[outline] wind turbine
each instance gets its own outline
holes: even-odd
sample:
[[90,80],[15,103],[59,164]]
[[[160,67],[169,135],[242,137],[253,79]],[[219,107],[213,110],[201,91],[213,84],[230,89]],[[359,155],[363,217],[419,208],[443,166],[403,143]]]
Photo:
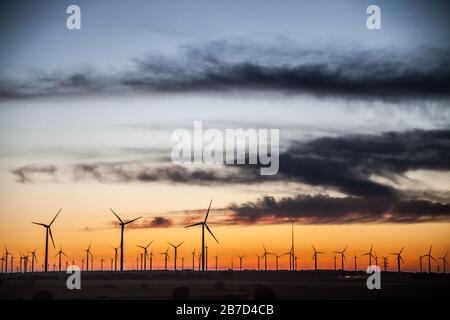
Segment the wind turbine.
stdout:
[[173,243],[168,242],[168,244],[174,248],[174,269],[176,272],[177,268],[177,251],[178,247],[180,247],[184,242],[184,241],[182,242],[177,245],[171,244]]
[[7,268],[8,270],[8,255],[10,255],[10,253],[7,248],[5,244],[5,251],[4,255],[5,259],[5,273],[9,272],[8,271]]
[[432,247],[431,245],[429,251],[427,255],[424,255],[424,257],[428,257],[428,272],[430,273],[432,272],[431,267],[431,260],[435,260],[433,261],[437,262],[433,256],[431,255]]
[[382,256],[383,260],[384,271],[387,271],[388,261],[388,257],[383,257]]
[[270,253],[276,257],[276,271],[280,270],[279,269],[278,267],[279,265],[279,258],[285,255],[289,254],[290,253],[285,253],[278,255],[274,253]]
[[167,271],[168,268],[167,268],[169,257],[168,253],[169,247],[170,246],[168,246],[165,252],[159,253],[165,256],[164,258],[165,262],[165,270]]
[[192,253],[192,270],[195,270],[195,248]]
[[438,260],[442,260],[443,264],[443,273],[447,272],[446,271],[446,268],[445,267],[447,263],[447,262],[446,258],[448,253],[447,251],[443,257],[439,257]]
[[202,251],[201,255],[202,263],[202,271],[205,271],[205,226],[207,230],[210,233],[217,243],[219,243],[217,239],[212,232],[209,227],[207,223],[207,219],[209,214],[212,202],[212,200],[211,199],[204,221],[202,222],[197,223],[184,227],[187,228],[192,227],[200,225],[202,226]]
[[244,259],[245,255],[241,256],[237,255],[239,257],[240,263],[240,271],[242,271],[243,261],[243,257]]
[[31,223],[42,226],[46,228],[45,248],[45,259],[44,263],[45,267],[45,272],[49,271],[48,270],[48,240],[49,234],[52,241],[53,247],[55,248],[54,240],[52,235],[51,226],[54,222],[57,217],[60,213],[62,209],[63,208],[61,208],[50,223],[48,225],[46,224],[34,222]]
[[373,256],[372,252],[373,250],[373,245],[372,245],[369,251],[369,252],[362,254],[362,256],[366,256],[366,254],[369,258],[369,266],[373,265],[372,264],[372,260]]
[[256,270],[260,271],[260,262],[261,256],[258,256],[257,254],[257,263],[258,269]]
[[295,257],[294,240],[294,220],[292,220],[291,223],[291,248],[289,253],[290,259],[290,269],[291,271],[295,269],[296,269],[295,264]]
[[36,254],[36,250],[33,250],[31,253],[31,263],[32,271],[31,271],[33,274],[34,270],[34,263],[37,262]]
[[335,272],[337,269],[337,258],[335,254],[334,256],[334,268]]
[[341,255],[341,265],[342,269],[341,269],[343,272],[344,268],[344,259],[346,262],[345,253],[346,249],[347,251],[348,245],[341,251],[335,251],[335,253]]
[[267,251],[265,246],[263,245],[264,252],[263,257],[264,257],[265,271],[267,271],[267,257],[269,254],[273,254],[272,253]]
[[151,250],[150,253],[149,258],[150,256],[150,271],[152,271],[153,256],[153,250]]
[[357,260],[358,258],[355,251],[354,258],[354,270],[357,271]]
[[91,241],[87,249],[86,251],[85,249],[86,255],[86,271],[89,271],[89,257],[93,258],[93,256],[90,250],[91,245],[92,241]]
[[103,265],[104,261],[103,256],[100,261],[101,263],[101,271],[103,271]]
[[58,252],[55,256],[55,257],[58,256],[59,256],[58,269],[60,273],[61,271],[61,261],[62,255],[66,256],[67,257],[69,256],[65,255],[67,254],[63,252],[62,247],[63,246],[60,246],[60,250]]
[[405,247],[404,247],[397,253],[391,253],[391,255],[395,255],[397,260],[397,268],[398,272],[401,272],[401,262],[405,262],[404,261],[401,255],[401,254],[403,251]]
[[426,255],[419,255],[419,259],[420,273],[424,272],[423,271],[423,267],[422,260],[425,256]]
[[313,253],[312,259],[314,260],[314,270],[317,270],[318,268],[318,256],[319,254],[323,254],[325,252],[320,252],[316,250],[316,249],[313,244],[312,247],[314,251],[314,255]]
[[152,244],[153,240],[151,241],[146,245],[148,246],[138,246],[140,245],[136,246],[139,247],[143,249],[144,249],[144,270],[148,270],[146,268],[146,263],[148,256],[148,247]]
[[130,224],[135,221],[141,218],[142,218],[142,216],[125,222],[110,208],[111,212],[116,216],[119,221],[119,224],[121,228],[121,232],[120,251],[120,271],[123,271],[123,267],[124,259],[123,260],[124,254],[124,230],[126,225]]
[[218,271],[218,256],[215,256],[215,270]]
[[[114,257],[114,271],[117,271],[117,265],[118,253],[118,249],[121,247],[117,247],[109,246],[113,249],[114,249],[115,252]],[[111,269],[112,271],[112,266]]]

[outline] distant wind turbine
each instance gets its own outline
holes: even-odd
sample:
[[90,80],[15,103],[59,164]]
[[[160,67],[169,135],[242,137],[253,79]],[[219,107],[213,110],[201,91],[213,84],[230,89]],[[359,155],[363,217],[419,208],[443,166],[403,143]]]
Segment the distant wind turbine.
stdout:
[[55,256],[55,257],[58,256],[59,256],[58,263],[58,269],[60,273],[61,271],[61,259],[63,254],[64,256],[69,257],[66,255],[67,254],[63,252],[62,247],[63,246],[60,246],[60,250],[58,252]]
[[48,225],[46,224],[35,222],[31,222],[34,224],[42,226],[46,228],[45,248],[45,260],[44,258],[45,272],[49,271],[48,270],[48,240],[49,234],[52,241],[53,247],[55,248],[54,240],[52,235],[51,226],[54,222],[60,213],[62,209],[63,208],[61,208],[50,223]]
[[121,232],[120,251],[121,251],[120,256],[120,271],[123,271],[124,255],[124,230],[126,225],[130,224],[139,219],[143,217],[142,216],[125,222],[110,208],[111,212],[116,216],[119,221],[119,224],[121,228]]
[[395,255],[397,260],[397,271],[400,272],[401,272],[401,262],[405,262],[404,261],[401,255],[403,251],[406,248],[404,247],[397,253],[391,253],[391,255]]
[[195,248],[192,252],[192,270],[195,270]]
[[165,252],[159,253],[162,255],[164,255],[165,267],[166,272],[168,269],[168,263],[169,257],[168,253],[169,249],[169,246],[168,246]]
[[428,253],[429,254],[427,254],[423,256],[428,258],[428,272],[430,273],[432,272],[431,265],[431,260],[435,261],[436,262],[437,262],[435,258],[431,255],[432,247],[431,245]]
[[447,262],[446,258],[448,253],[446,252],[444,256],[442,257],[437,258],[438,260],[442,260],[443,266],[443,273],[446,273],[446,266]]
[[341,251],[335,251],[335,253],[340,255],[341,257],[341,269],[343,272],[344,268],[344,261],[346,261],[345,253],[346,249],[347,251],[348,245]]
[[177,251],[178,247],[180,247],[184,242],[184,241],[182,242],[177,245],[171,244],[173,243],[168,242],[168,244],[174,248],[174,269],[176,272],[177,268]]
[[383,258],[383,261],[384,271],[387,271],[388,261],[388,257],[386,256],[381,258]]
[[318,256],[319,254],[323,254],[324,252],[317,251],[315,247],[314,246],[313,244],[312,247],[314,251],[313,257],[312,258],[314,261],[314,270],[318,270]]
[[[113,249],[114,249],[115,252],[114,257],[114,271],[117,271],[117,267],[118,253],[118,249],[121,247],[117,247],[109,246]],[[111,269],[112,271],[112,266]]]
[[185,228],[193,227],[195,226],[199,226],[199,224],[202,228],[202,251],[201,255],[202,263],[202,271],[205,271],[205,227],[207,230],[211,235],[217,243],[219,243],[217,239],[212,232],[209,227],[207,223],[207,219],[209,214],[212,202],[212,200],[211,200],[207,211],[205,217],[204,221],[190,225],[186,226]]
[[31,253],[31,265],[32,269],[31,272],[34,273],[34,263],[37,262],[36,254],[36,250],[33,250]]
[[369,252],[362,254],[362,256],[366,256],[366,254],[369,258],[369,266],[373,265],[372,264],[372,260],[373,256],[372,252],[373,250],[373,245],[372,245],[369,251]]
[[146,246],[142,246],[138,245],[137,247],[139,247],[143,249],[144,249],[144,255],[143,260],[144,258],[144,262],[143,266],[144,270],[148,270],[146,268],[146,264],[148,257],[148,247],[152,244],[153,240],[149,242]]
[[263,245],[264,252],[263,257],[264,257],[265,271],[267,271],[267,259],[268,255],[269,255],[273,253],[267,251],[265,246]]
[[93,241],[91,241],[87,249],[85,250],[86,254],[86,271],[89,271],[89,257],[91,257],[92,259],[93,256],[90,250],[92,242]]
[[242,271],[243,263],[243,259],[245,256],[246,255],[241,256],[237,255],[238,258],[239,256],[240,264],[240,271]]
[[10,254],[10,252],[8,250],[6,244],[5,246],[5,251],[4,255],[5,259],[5,273],[9,272],[8,271],[8,257]]

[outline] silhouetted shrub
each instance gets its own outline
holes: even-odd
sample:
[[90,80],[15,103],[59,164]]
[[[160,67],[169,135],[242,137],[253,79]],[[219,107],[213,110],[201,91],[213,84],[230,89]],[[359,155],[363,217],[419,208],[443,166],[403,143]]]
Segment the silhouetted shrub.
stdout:
[[184,287],[178,287],[173,290],[172,294],[172,298],[175,299],[188,299],[190,294],[190,288],[186,287],[182,286]]
[[36,292],[33,297],[33,300],[53,300],[53,293],[48,290],[41,290],[37,292]]
[[257,300],[275,300],[276,298],[276,296],[272,289],[268,287],[261,285],[257,284],[256,286],[255,284],[254,295],[254,299]]

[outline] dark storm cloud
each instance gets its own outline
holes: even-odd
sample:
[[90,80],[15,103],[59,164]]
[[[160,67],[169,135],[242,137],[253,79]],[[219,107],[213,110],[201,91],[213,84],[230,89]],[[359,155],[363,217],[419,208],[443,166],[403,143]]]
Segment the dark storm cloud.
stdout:
[[140,59],[134,59],[137,68],[119,74],[111,75],[98,75],[91,71],[79,72],[75,74],[65,75],[56,73],[35,75],[33,79],[25,83],[12,82],[4,79],[0,82],[0,100],[78,94],[115,93],[131,90],[140,92],[159,93],[252,91],[291,93],[306,93],[321,96],[332,96],[355,97],[366,99],[390,99],[432,97],[450,97],[450,49],[421,49],[411,53],[372,51],[328,51],[313,49],[280,48],[231,42],[213,42],[203,46],[186,46],[178,57],[150,55]]
[[228,208],[235,214],[230,217],[228,223],[242,224],[253,223],[263,220],[280,221],[295,218],[303,223],[320,224],[331,223],[335,224],[354,223],[412,223],[445,220],[450,219],[450,203],[433,202],[428,200],[415,200],[405,201],[397,199],[388,199],[362,198],[345,197],[340,198],[318,195],[316,196],[307,196],[287,197],[277,200],[273,197],[267,196],[254,202],[250,202],[239,205],[233,204]]
[[25,166],[12,170],[11,172],[16,178],[16,182],[24,184],[33,182],[33,178],[39,178],[39,176],[55,176],[58,170],[57,166],[51,165],[38,166],[36,165],[28,165],[30,166]]

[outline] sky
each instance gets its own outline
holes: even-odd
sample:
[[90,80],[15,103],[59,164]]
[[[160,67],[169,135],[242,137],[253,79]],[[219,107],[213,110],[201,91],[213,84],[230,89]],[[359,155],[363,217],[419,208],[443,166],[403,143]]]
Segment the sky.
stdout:
[[[274,252],[284,253],[290,250],[290,219],[295,219],[295,242],[300,268],[312,268],[312,244],[328,253],[320,257],[322,268],[331,268],[334,252],[348,245],[348,257],[366,252],[373,243],[377,256],[386,256],[405,247],[405,270],[418,269],[418,256],[433,246],[434,255],[441,257],[449,249],[450,213],[450,59],[450,9],[447,1],[250,1],[72,1],[34,1],[1,1],[0,20],[0,240],[15,252],[37,249],[39,259],[43,253],[43,232],[30,221],[49,222],[60,208],[64,208],[54,225],[55,244],[80,264],[84,249],[92,240],[95,259],[110,258],[120,238],[110,207],[126,219],[143,216],[126,234],[126,264],[133,267],[139,246],[152,240],[155,254],[166,250],[168,242],[185,241],[179,252],[188,262],[192,249],[200,250],[200,230],[184,229],[185,224],[200,221],[213,198],[210,225],[220,244],[209,238],[210,257],[219,255],[221,269],[237,263],[237,255],[245,254],[248,267],[254,267],[264,245]],[[203,121],[205,128],[245,128],[280,129],[280,170],[276,176],[262,177],[253,166],[179,166],[170,162],[171,134],[177,128],[193,129],[194,121]],[[72,3],[81,7],[81,31],[66,28],[66,7]],[[382,29],[367,30],[367,5],[380,5]],[[154,262],[161,267],[163,261],[159,255]]]

